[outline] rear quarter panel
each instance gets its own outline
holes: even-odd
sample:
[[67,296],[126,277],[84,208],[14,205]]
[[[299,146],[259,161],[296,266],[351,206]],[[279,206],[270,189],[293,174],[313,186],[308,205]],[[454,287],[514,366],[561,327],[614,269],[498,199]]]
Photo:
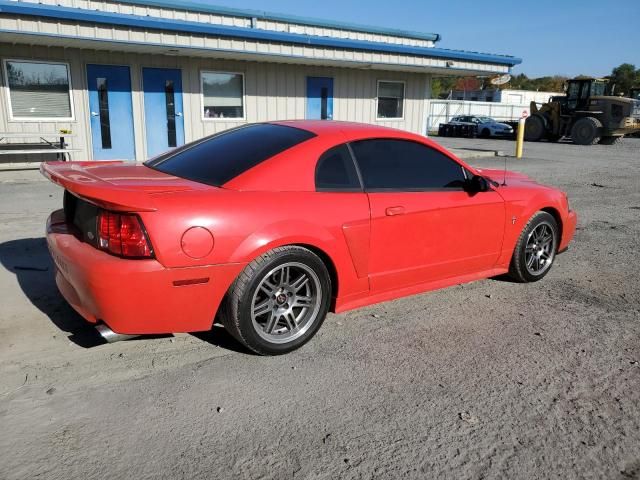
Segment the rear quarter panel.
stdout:
[[[338,296],[347,296],[368,290],[367,272],[356,272],[357,261],[368,253],[368,241],[346,241],[351,238],[344,232],[354,226],[368,236],[369,228],[369,205],[366,195],[361,193],[287,192],[241,192],[216,188],[206,192],[186,192],[156,195],[155,201],[159,209],[155,212],[144,212],[142,216],[157,258],[165,267],[183,267],[235,263],[246,264],[267,251],[279,246],[295,244],[308,246],[321,251],[330,259],[338,275]],[[189,257],[183,250],[181,243],[183,232],[194,226],[204,227],[210,231],[214,238],[214,246],[210,253],[199,259]]]

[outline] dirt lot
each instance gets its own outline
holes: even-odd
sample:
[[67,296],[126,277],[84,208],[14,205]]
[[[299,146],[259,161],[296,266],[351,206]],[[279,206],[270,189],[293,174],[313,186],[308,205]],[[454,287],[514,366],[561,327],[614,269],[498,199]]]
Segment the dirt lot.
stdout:
[[[509,168],[565,189],[580,217],[576,240],[541,283],[522,285],[500,280],[486,280],[329,317],[310,345],[284,357],[264,358],[245,353],[220,327],[207,334],[145,339],[104,345],[61,298],[54,287],[52,266],[42,236],[47,213],[61,205],[61,191],[32,172],[0,175],[0,479],[289,478],[576,478],[617,479],[640,478],[640,203],[640,139],[615,147],[538,144],[526,146],[525,160],[509,160]],[[511,141],[444,139],[445,145],[513,150]],[[501,167],[503,159],[491,158],[471,162],[479,166]]]

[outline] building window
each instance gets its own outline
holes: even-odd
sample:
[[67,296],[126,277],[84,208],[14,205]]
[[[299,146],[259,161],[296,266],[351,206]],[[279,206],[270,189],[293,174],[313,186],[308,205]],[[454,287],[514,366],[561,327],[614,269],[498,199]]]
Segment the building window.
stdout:
[[45,119],[68,120],[73,119],[73,113],[71,95],[71,85],[68,64],[17,60],[6,60],[4,63],[11,117],[16,120],[36,120]]
[[206,72],[201,72],[201,85],[203,100],[203,117],[206,119],[244,119],[244,74],[236,73]]
[[398,81],[378,81],[377,90],[377,99],[378,103],[377,110],[377,119],[403,119],[403,112],[405,88],[405,83]]

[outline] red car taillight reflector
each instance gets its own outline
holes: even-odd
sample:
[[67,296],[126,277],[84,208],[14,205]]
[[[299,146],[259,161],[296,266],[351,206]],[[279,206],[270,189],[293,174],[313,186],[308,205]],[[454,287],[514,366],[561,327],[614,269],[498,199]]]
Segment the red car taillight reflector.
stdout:
[[98,245],[100,249],[104,250],[116,255],[127,257],[151,257],[151,250],[144,231],[142,225],[140,218],[134,214],[129,214],[119,213],[101,210],[98,216]]

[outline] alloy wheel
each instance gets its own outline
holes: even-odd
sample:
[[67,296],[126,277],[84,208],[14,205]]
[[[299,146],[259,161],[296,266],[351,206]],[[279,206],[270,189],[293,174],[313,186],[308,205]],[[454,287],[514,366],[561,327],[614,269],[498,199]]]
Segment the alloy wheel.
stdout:
[[525,259],[527,271],[532,275],[538,276],[548,270],[553,262],[555,254],[556,242],[553,228],[548,222],[543,222],[535,227],[528,236],[525,251]]
[[256,333],[265,340],[274,343],[284,343],[291,342],[305,333],[317,321],[323,294],[317,274],[308,266],[302,263],[294,262],[288,262],[274,268],[263,277],[254,293],[251,306],[251,318]]

